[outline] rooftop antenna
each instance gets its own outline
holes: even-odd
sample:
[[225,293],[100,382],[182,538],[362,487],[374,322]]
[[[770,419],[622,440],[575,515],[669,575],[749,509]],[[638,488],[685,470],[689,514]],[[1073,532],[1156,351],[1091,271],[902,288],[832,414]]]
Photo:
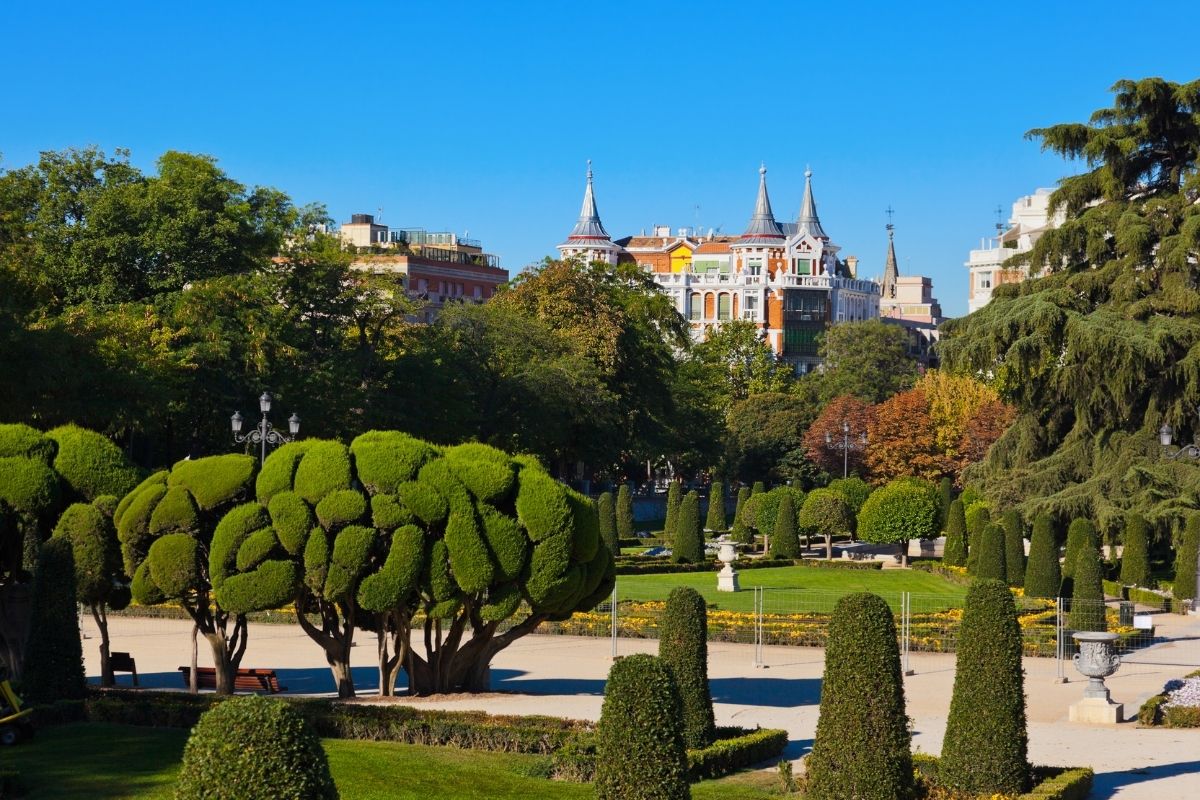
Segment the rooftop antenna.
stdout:
[[692,233],[697,237],[699,237],[700,226],[699,224],[700,212],[701,208],[700,204],[696,204],[693,206],[694,214],[694,225]]
[[894,225],[892,221],[895,211],[890,205],[884,210],[888,218],[888,222],[885,227],[889,234],[889,238],[892,237],[894,230]]
[[1001,205],[997,205],[995,211],[997,219],[995,226],[997,239],[1001,238],[1004,228],[1002,220],[1003,212],[1003,208]]
[[381,223],[383,218],[383,207],[381,206],[377,208],[376,222]]

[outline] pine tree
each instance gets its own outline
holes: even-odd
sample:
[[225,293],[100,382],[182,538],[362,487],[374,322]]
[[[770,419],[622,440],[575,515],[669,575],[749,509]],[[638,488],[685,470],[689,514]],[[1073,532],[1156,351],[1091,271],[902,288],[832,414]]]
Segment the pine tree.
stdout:
[[1197,596],[1197,563],[1200,558],[1200,513],[1195,513],[1188,517],[1185,529],[1176,555],[1174,588],[1173,595],[1176,600],[1194,600]]
[[61,699],[81,699],[87,695],[81,640],[79,634],[74,560],[70,541],[56,536],[42,543],[35,573],[30,612],[29,638],[25,653],[25,665],[22,692],[29,705],[49,704]]
[[953,483],[949,477],[943,477],[940,482],[939,486],[940,504],[940,513],[939,530],[946,531],[948,523],[950,506],[953,500]]
[[1002,581],[977,579],[968,590],[957,646],[955,681],[939,769],[939,783],[975,795],[1017,795],[1029,789],[1030,777],[1022,662],[1022,637],[1012,594]]
[[796,513],[791,492],[783,492],[779,504],[775,523],[770,542],[771,557],[795,559],[800,557],[800,545],[796,528]]
[[991,521],[990,512],[986,505],[977,504],[968,507],[966,511],[967,537],[968,545],[966,566],[969,574],[974,575],[977,561],[980,542],[983,531]]
[[712,483],[710,488],[706,521],[706,529],[715,532],[724,532],[726,528],[726,522],[724,488],[723,484],[718,481]]
[[1041,515],[1034,521],[1029,558],[1024,588],[1027,597],[1052,598],[1059,598],[1062,581],[1059,562],[1059,548],[1057,536],[1051,518],[1046,515]]
[[943,558],[943,563],[948,566],[962,567],[966,565],[967,557],[966,523],[962,500],[956,498],[949,507]]
[[914,786],[911,745],[894,620],[886,601],[874,594],[858,593],[844,596],[838,601],[830,621],[818,722],[813,748],[807,760],[808,791],[805,796],[811,800],[891,800],[912,797]]
[[1120,576],[1121,583],[1127,586],[1138,586],[1145,587],[1149,585],[1150,571],[1148,559],[1149,537],[1147,522],[1141,514],[1133,513],[1126,518],[1122,542],[1123,547]]
[[615,556],[621,554],[617,535],[614,499],[611,492],[604,492],[599,497],[596,504],[601,540]]
[[701,595],[693,588],[680,586],[671,591],[666,602],[659,639],[659,657],[672,669],[682,700],[685,743],[689,749],[701,749],[711,744],[716,733],[708,675],[707,648],[707,607]]
[[1026,566],[1024,527],[1018,512],[1010,509],[1001,516],[1001,524],[1005,532],[1005,561],[1007,580],[1008,585],[1015,587],[1024,587]]
[[672,558],[673,563],[700,563],[704,559],[703,538],[699,518],[699,497],[695,491],[690,491],[682,500],[675,524]]
[[627,539],[634,538],[636,533],[632,498],[629,484],[621,484],[617,492],[615,517],[617,537]]
[[978,555],[974,577],[979,580],[997,580],[1002,582],[1006,580],[1005,543],[1005,530],[1000,524],[991,523],[984,528],[979,540]]
[[663,544],[670,547],[673,543],[676,522],[682,497],[680,483],[675,480],[671,480],[668,485],[665,522],[662,536]]
[[1105,612],[1103,586],[1103,568],[1098,549],[1093,541],[1085,539],[1078,551],[1074,572],[1072,597],[1069,615],[1069,628],[1078,631],[1105,631],[1107,627]]

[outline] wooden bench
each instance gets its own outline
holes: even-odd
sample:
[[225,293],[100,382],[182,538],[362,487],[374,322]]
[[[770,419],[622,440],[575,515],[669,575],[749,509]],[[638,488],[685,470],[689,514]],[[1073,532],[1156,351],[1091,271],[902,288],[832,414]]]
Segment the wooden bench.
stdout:
[[[287,692],[287,687],[280,686],[275,670],[270,669],[238,669],[235,675],[233,688],[235,692],[240,691],[245,691],[257,693],[274,693]],[[216,689],[216,669],[209,667],[197,667],[197,689]],[[182,675],[185,686],[190,686],[190,667],[180,665],[179,670]]]
[[112,652],[109,656],[109,666],[111,671],[114,675],[119,672],[132,674],[133,687],[139,687],[139,681],[135,661],[129,652]]

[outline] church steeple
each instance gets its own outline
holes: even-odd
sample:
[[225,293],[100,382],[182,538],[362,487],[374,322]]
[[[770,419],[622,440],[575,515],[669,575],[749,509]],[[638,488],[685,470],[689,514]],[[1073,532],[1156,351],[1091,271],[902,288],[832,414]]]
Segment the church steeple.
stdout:
[[736,244],[742,245],[780,245],[785,237],[773,215],[767,190],[765,165],[761,165],[759,170],[760,176],[760,181],[754,213],[746,230]]
[[587,179],[585,192],[580,215],[568,238],[568,242],[578,240],[606,241],[610,238],[601,221],[596,206],[593,187],[593,174],[590,160],[588,160]]
[[797,221],[797,234],[810,234],[815,238],[828,240],[828,237],[821,225],[817,212],[815,200],[813,194],[811,182],[812,173],[811,169],[806,168],[805,175],[805,187],[801,209]]
[[882,298],[886,300],[895,298],[897,280],[899,276],[898,267],[894,246],[894,227],[889,221],[887,228],[889,242],[884,273],[882,280]]

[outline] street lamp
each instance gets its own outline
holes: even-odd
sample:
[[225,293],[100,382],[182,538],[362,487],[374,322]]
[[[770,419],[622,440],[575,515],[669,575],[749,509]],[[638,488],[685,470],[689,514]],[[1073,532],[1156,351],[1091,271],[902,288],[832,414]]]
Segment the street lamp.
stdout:
[[244,419],[240,412],[235,412],[231,417],[231,428],[235,442],[240,444],[248,441],[260,445],[260,463],[265,461],[268,444],[275,446],[294,441],[298,434],[301,420],[295,412],[287,419],[290,436],[286,436],[277,431],[268,420],[268,414],[271,408],[273,397],[265,390],[258,400],[262,418],[257,426],[245,434],[241,434]]
[[842,434],[842,441],[836,443],[828,431],[825,435],[825,443],[827,448],[834,450],[841,450],[843,454],[843,478],[848,477],[848,455],[850,451],[865,449],[868,440],[866,432],[860,432],[856,440],[852,440],[850,423],[844,419],[841,424]]
[[[1159,430],[1159,440],[1163,455],[1168,459],[1174,460],[1183,457],[1193,460],[1200,460],[1200,426],[1197,426],[1192,443],[1180,447],[1173,452],[1170,449],[1172,444],[1175,430],[1165,421]],[[1197,408],[1197,415],[1200,416],[1200,408]]]

